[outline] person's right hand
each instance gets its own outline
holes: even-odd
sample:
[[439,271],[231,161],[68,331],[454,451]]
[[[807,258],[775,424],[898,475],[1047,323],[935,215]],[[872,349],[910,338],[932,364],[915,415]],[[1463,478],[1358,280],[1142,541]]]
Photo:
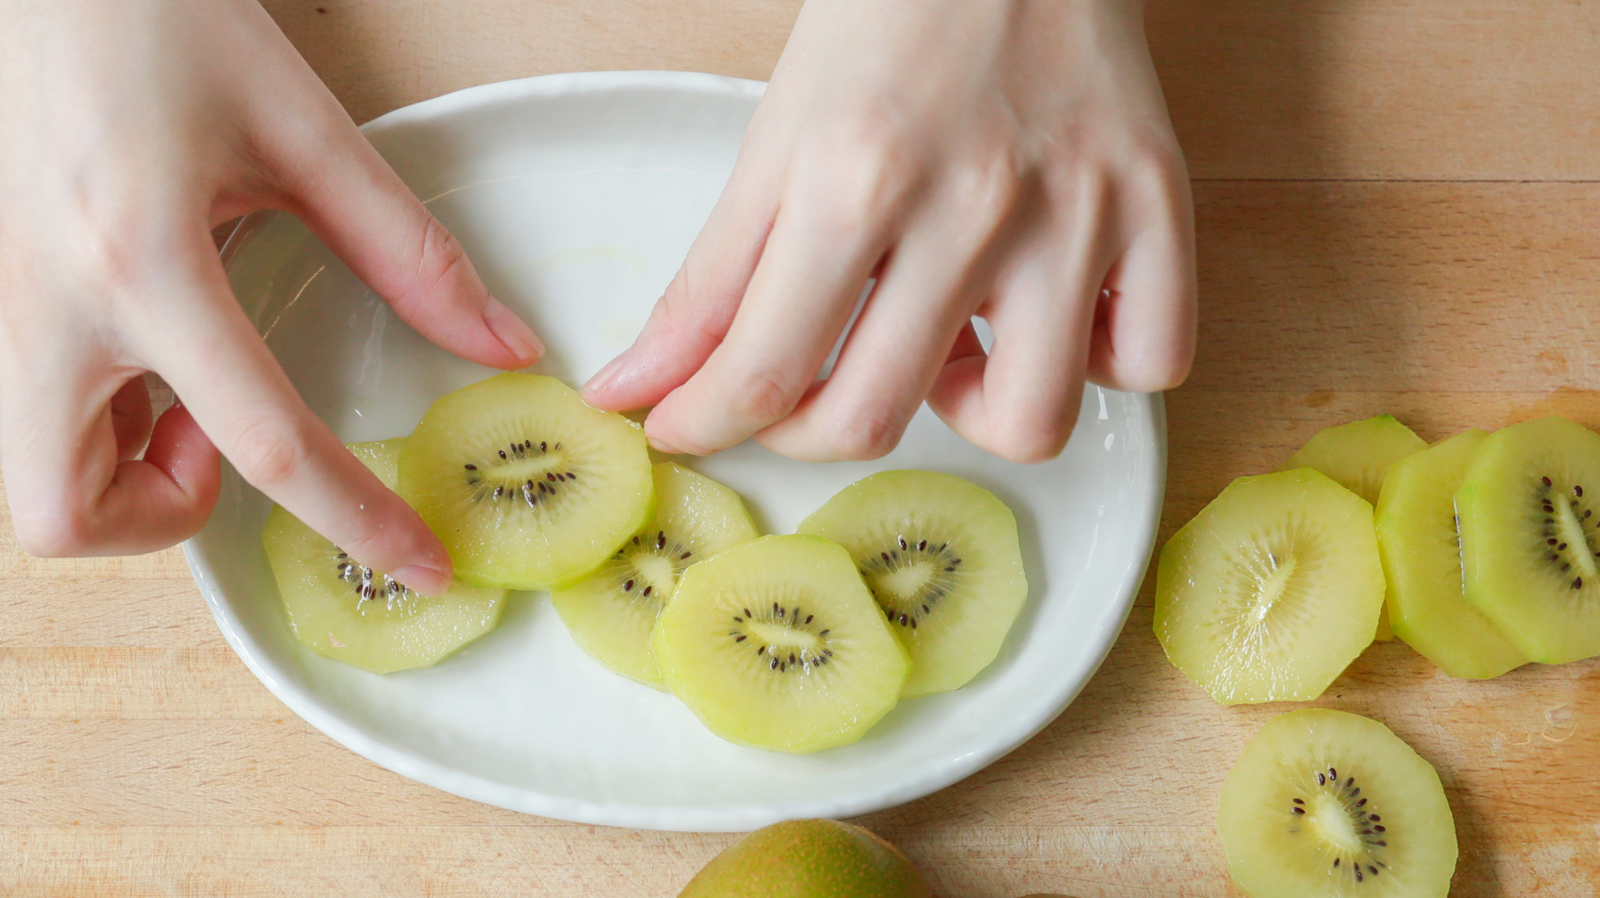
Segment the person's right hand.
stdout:
[[[446,588],[452,569],[447,552],[418,516],[353,457],[300,399],[231,294],[208,230],[253,209],[276,208],[298,216],[408,323],[440,345],[468,359],[500,368],[526,367],[543,351],[533,331],[489,295],[458,244],[398,179],[255,0],[10,0],[0,7],[0,438],[0,460],[19,544],[30,553],[47,556],[142,553],[170,545],[198,531],[217,500],[220,449],[245,479],[358,559],[427,594]],[[142,376],[157,371],[182,401],[155,422]]]

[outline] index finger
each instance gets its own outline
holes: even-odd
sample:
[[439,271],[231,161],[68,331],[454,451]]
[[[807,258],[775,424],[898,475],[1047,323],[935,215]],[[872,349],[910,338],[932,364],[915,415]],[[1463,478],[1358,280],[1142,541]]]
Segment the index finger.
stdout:
[[153,365],[183,398],[196,421],[243,478],[357,560],[425,594],[439,594],[449,587],[453,567],[445,548],[417,514],[347,450],[331,430],[306,405],[228,291],[219,266],[213,261],[202,278],[205,282],[183,290],[174,299],[180,311],[165,322],[171,331],[161,334],[159,349],[152,353]]

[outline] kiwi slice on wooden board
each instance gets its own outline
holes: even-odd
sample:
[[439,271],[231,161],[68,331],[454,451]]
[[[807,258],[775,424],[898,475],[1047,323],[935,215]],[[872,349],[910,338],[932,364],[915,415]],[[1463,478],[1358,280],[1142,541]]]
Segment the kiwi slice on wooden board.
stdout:
[[1528,661],[1466,597],[1459,521],[1454,504],[1454,496],[1488,433],[1474,428],[1397,462],[1388,473],[1376,511],[1376,527],[1388,586],[1386,608],[1396,634],[1450,676],[1479,679],[1494,678]]
[[1594,512],[1600,500],[1600,435],[1568,419],[1552,416],[1507,427],[1485,438],[1455,498],[1461,526],[1467,597],[1523,655],[1534,661],[1555,664],[1600,655],[1600,519]]
[[1233,880],[1252,898],[1443,898],[1448,895],[1458,853],[1453,815],[1435,769],[1382,723],[1353,714],[1323,708],[1288,712],[1267,722],[1248,744],[1223,783],[1217,825]]
[[547,589],[581,578],[609,558],[651,515],[653,500],[651,463],[642,427],[623,416],[589,407],[571,387],[551,377],[506,372],[448,394],[431,405],[405,446],[400,461],[400,494],[416,508],[450,552],[459,577],[470,582],[516,589]]
[[1386,590],[1370,504],[1312,468],[1297,469],[1236,480],[1164,545],[1158,564],[1154,630],[1171,662],[1221,704],[1310,700],[1319,696],[1372,641]]
[[[1388,471],[1394,463],[1426,448],[1428,444],[1393,416],[1385,414],[1367,419],[1324,429],[1312,437],[1280,470],[1309,467],[1321,472],[1376,506]],[[1386,610],[1380,616],[1375,640],[1388,642],[1394,635]]]
[[1319,471],[1374,505],[1378,500],[1387,472],[1393,464],[1428,447],[1428,443],[1391,415],[1386,414],[1325,429],[1316,434],[1281,467],[1282,471],[1306,466]]
[[617,673],[658,688],[665,688],[650,642],[656,619],[671,597],[685,568],[733,545],[757,538],[760,534],[739,496],[726,486],[675,463],[665,462],[654,465],[655,510],[650,520],[595,571],[572,585],[551,591],[552,602],[576,642],[592,658]]
[[901,470],[873,474],[844,489],[803,522],[798,530],[835,541],[847,549],[892,629],[910,653],[912,669],[904,695],[912,696],[961,688],[994,660],[1026,599],[1028,589],[1022,561],[1016,521],[1010,509],[993,494],[959,477],[930,471]]
[[[279,506],[273,506],[263,532],[263,543],[295,636],[318,654],[380,674],[432,665],[498,625],[506,591],[457,583],[441,596],[423,596],[384,575],[355,562],[346,553]],[[404,439],[352,444],[348,448],[392,490],[396,484],[398,459]]]
[[666,684],[714,734],[736,743],[785,752],[806,753],[856,742],[897,703],[910,666],[906,653],[890,631],[845,549],[827,540],[809,535],[767,536],[732,547],[684,571],[672,600],[657,620],[652,646]]

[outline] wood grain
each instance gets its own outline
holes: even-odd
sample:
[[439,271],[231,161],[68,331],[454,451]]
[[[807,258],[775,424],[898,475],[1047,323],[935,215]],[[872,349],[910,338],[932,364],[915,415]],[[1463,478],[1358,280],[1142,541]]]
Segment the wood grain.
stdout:
[[[1196,182],[1203,307],[1200,358],[1190,384],[1169,396],[1170,473],[1163,539],[1235,477],[1273,468],[1321,426],[1390,411],[1431,439],[1558,411],[1600,428],[1600,6],[1591,0],[1300,0],[1151,0],[1151,32],[1159,67]],[[175,550],[129,559],[40,560],[23,556],[0,518],[0,894],[11,896],[670,896],[732,836],[652,833],[565,824],[475,804],[405,780],[344,750],[288,713],[226,648]],[[1106,665],[1061,719],[1011,755],[954,787],[864,821],[908,850],[945,898],[1004,898],[1041,890],[1091,896],[1233,896],[1212,827],[1219,783],[1251,732],[1283,707],[1219,708],[1167,664],[1152,634],[1148,585]],[[1600,662],[1522,669],[1488,684],[1451,681],[1399,643],[1372,646],[1318,703],[1381,718],[1438,766],[1459,825],[1463,855],[1452,895],[1477,898],[1600,894]],[[270,0],[266,5],[357,119],[470,84],[561,70],[677,67],[764,78],[780,52],[798,0],[563,0],[454,4],[439,0]]]

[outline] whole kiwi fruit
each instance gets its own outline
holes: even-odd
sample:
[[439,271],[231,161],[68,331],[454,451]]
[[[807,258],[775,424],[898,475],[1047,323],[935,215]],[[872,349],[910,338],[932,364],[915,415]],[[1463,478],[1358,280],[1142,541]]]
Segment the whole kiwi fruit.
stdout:
[[722,852],[703,868],[680,894],[680,898],[893,898],[930,898],[928,884],[898,849],[864,828],[832,820],[806,819],[774,824],[751,833]]

